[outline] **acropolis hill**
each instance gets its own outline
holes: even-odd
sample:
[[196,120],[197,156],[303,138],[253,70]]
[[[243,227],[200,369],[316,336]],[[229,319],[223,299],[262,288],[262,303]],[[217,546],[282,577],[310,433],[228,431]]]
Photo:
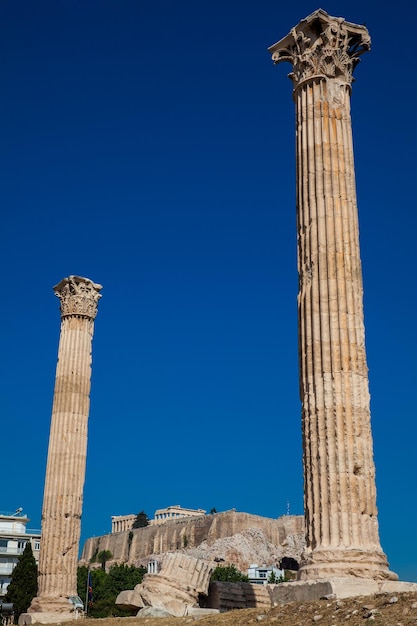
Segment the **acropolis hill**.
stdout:
[[100,551],[109,550],[113,556],[108,564],[115,562],[138,566],[145,565],[152,559],[160,559],[165,552],[181,551],[193,556],[209,560],[220,560],[234,565],[244,572],[251,563],[277,564],[285,557],[293,559],[299,563],[304,545],[304,523],[303,516],[288,515],[274,519],[231,510],[225,512],[167,521],[161,525],[153,525],[87,539],[83,549],[79,565],[86,565],[93,561]]

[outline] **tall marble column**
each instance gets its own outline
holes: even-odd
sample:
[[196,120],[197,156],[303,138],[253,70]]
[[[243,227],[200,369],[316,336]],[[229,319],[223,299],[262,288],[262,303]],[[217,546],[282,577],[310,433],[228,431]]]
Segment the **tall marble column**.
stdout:
[[299,287],[298,297],[300,389],[302,412],[306,548],[299,574],[300,580],[350,576],[375,579],[397,579],[396,575],[389,571],[387,561],[380,545],[377,517],[375,475],[370,418],[368,379],[364,336],[363,295],[350,108],[352,74],[361,54],[370,49],[370,38],[366,27],[332,17],[320,9],[303,20],[283,39],[269,48],[274,62],[290,61],[293,67],[291,75],[296,113],[297,209]]
[[87,427],[90,401],[91,357],[93,330],[101,287],[88,279],[76,276],[71,276],[62,280],[53,290],[60,300],[61,328],[47,462],[42,515],[42,535],[38,579],[38,595],[32,602],[27,614],[19,623],[42,622],[44,617],[48,622],[47,612],[61,614],[61,619],[72,619],[67,614],[72,609],[68,597],[77,595],[77,568],[87,445]]

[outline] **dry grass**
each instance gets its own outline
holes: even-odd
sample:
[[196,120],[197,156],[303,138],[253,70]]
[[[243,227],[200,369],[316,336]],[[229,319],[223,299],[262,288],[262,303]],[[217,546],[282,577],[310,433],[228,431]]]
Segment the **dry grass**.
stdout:
[[258,609],[237,610],[221,614],[202,617],[197,620],[193,617],[167,618],[131,617],[125,618],[87,619],[83,621],[83,626],[145,626],[179,626],[188,625],[198,621],[199,626],[307,626],[311,625],[326,626],[335,626],[342,624],[349,626],[402,626],[417,626],[417,592],[398,594],[380,594],[372,596],[342,600],[322,600],[314,602],[291,603],[273,608],[267,611]]

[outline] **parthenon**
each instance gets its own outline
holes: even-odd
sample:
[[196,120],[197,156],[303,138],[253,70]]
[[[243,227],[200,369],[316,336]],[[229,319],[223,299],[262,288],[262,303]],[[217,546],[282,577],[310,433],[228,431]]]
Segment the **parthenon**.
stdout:
[[[149,521],[149,525],[159,525],[171,520],[181,519],[185,517],[198,517],[205,514],[207,512],[202,509],[191,509],[182,507],[179,505],[171,505],[171,506],[161,509],[156,510],[153,519]],[[124,532],[131,529],[136,519],[136,515],[133,514],[112,516],[111,520],[112,528],[111,532],[113,533]]]

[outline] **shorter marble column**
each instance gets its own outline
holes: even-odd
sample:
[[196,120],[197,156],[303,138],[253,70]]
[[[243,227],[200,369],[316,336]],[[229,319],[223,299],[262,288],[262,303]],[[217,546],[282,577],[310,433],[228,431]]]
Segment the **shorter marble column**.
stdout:
[[93,332],[101,286],[88,279],[76,276],[71,276],[62,280],[54,289],[56,296],[60,299],[61,317],[61,328],[46,473],[42,517],[42,532],[38,578],[38,595],[33,600],[27,613],[20,616],[19,624],[58,622],[76,618],[78,613],[71,599],[77,596],[77,569],[87,445],[87,428],[90,402],[91,356]]

